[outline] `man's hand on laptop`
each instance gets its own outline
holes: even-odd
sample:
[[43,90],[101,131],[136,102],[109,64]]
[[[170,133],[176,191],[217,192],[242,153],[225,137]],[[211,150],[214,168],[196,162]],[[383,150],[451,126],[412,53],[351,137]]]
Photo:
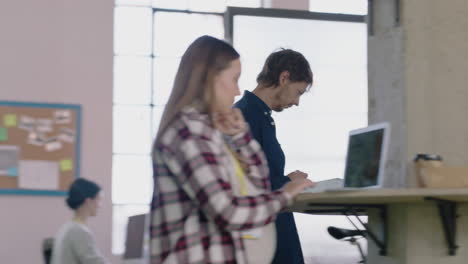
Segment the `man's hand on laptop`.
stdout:
[[292,172],[287,175],[287,178],[288,176],[290,180],[305,179],[308,177],[308,174],[298,170],[297,170],[293,172]]

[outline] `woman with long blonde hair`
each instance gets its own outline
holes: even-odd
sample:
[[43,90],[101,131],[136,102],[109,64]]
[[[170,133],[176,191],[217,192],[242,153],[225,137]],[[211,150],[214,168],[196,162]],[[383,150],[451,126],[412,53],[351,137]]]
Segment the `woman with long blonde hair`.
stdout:
[[[239,55],[232,46],[223,41],[207,36],[202,36],[192,43],[182,57],[169,101],[165,109],[153,148],[154,178],[154,193],[151,208],[150,243],[151,263],[270,263],[275,247],[275,230],[272,224],[277,213],[287,207],[293,197],[314,183],[306,179],[291,181],[280,190],[272,191],[269,184],[267,162],[259,145],[252,137],[240,111],[232,108],[235,96],[240,94],[238,82],[241,71]],[[255,250],[264,249],[256,254],[251,245],[259,246]]]

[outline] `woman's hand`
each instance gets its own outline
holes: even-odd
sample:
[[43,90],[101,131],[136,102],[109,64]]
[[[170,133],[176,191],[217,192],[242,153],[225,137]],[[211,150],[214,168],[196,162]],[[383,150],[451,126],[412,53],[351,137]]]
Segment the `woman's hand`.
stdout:
[[284,185],[282,189],[293,197],[294,197],[300,193],[305,189],[311,187],[315,185],[315,183],[305,178],[301,178],[303,179],[296,179],[289,182]]
[[212,117],[212,120],[215,128],[219,130],[224,134],[231,136],[238,134],[242,132],[246,131],[247,127],[246,123],[241,111],[237,108],[233,108],[228,112],[215,112]]
[[301,179],[306,179],[308,176],[308,174],[298,170],[294,171],[286,176],[292,180]]

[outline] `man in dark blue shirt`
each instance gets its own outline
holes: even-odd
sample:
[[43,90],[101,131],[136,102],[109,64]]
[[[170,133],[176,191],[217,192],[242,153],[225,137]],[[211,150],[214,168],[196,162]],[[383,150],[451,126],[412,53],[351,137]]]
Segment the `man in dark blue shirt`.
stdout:
[[[254,138],[260,143],[267,158],[270,171],[270,180],[273,191],[282,187],[285,183],[296,178],[306,178],[308,174],[298,171],[293,172],[285,176],[284,172],[285,166],[285,156],[276,137],[275,123],[271,115],[272,111],[279,112],[294,105],[298,106],[300,96],[312,85],[313,77],[308,61],[298,52],[287,49],[272,53],[267,59],[261,72],[257,78],[257,86],[252,92],[246,91],[241,99],[235,104],[242,112],[249,125]],[[276,220],[277,238],[277,248],[272,264],[300,264],[304,262],[298,234],[292,212],[279,213]]]

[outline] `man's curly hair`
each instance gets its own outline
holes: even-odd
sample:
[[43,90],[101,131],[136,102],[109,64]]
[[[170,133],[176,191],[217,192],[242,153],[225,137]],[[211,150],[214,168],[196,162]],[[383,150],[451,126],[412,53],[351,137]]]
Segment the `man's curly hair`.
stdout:
[[257,83],[264,86],[277,86],[279,83],[279,78],[280,74],[284,71],[288,71],[290,75],[289,77],[290,81],[295,82],[305,82],[312,86],[313,80],[313,75],[309,64],[305,57],[300,53],[296,51],[289,49],[282,49],[269,55],[263,67],[262,71],[258,74],[257,79]]

